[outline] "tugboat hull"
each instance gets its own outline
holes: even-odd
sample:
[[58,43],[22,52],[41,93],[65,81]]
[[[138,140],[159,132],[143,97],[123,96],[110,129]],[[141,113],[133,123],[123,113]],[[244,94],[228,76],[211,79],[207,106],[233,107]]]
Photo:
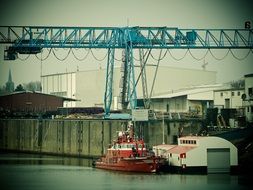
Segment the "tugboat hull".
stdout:
[[159,164],[158,160],[150,158],[144,157],[140,157],[136,158],[117,158],[108,162],[102,161],[97,161],[95,165],[96,168],[111,170],[117,171],[136,172],[154,173],[158,171],[159,169],[160,164]]
[[154,152],[147,150],[146,146],[143,139],[136,139],[134,134],[133,127],[130,122],[130,124],[127,131],[121,131],[117,132],[118,137],[116,141],[115,139],[106,151],[108,152],[97,161],[95,163],[95,167],[97,168],[117,171],[136,172],[140,172],[153,173],[157,172],[162,164],[162,161],[160,157],[155,156]]

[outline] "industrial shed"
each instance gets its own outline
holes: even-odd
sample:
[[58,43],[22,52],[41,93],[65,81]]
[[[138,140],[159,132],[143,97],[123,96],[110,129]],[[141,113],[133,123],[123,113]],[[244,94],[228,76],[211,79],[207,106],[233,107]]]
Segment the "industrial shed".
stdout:
[[[86,106],[91,107],[104,107],[103,99],[105,86],[106,73],[106,69],[99,69],[95,70],[77,71],[75,72],[61,73],[46,75],[42,76],[42,92],[50,94],[59,95],[63,95],[71,98],[73,97],[81,101],[76,102],[71,102],[65,103],[65,107],[82,107]],[[212,71],[208,71],[193,69],[176,68],[172,67],[164,66],[160,66],[157,75],[155,85],[153,91],[152,97],[158,94],[166,92],[178,90],[193,85],[191,84],[197,85],[212,84],[216,83],[216,72]],[[121,97],[122,77],[122,72],[124,69],[119,67],[115,67],[114,70],[113,88],[112,95],[113,97],[111,110],[116,110],[121,109],[119,102]],[[153,78],[155,74],[156,70],[154,65],[147,64],[146,69],[147,86],[151,87],[153,82]],[[140,81],[136,87],[138,98],[141,99],[142,97],[142,86]],[[135,76],[138,76],[140,72],[141,67],[135,67]],[[89,81],[84,83],[79,81]]]
[[197,172],[198,173],[225,173],[234,172],[238,165],[238,161],[237,148],[230,142],[222,138],[211,136],[206,137],[198,136],[187,136],[185,137],[178,138],[178,145],[169,145],[171,146],[160,145],[153,147],[153,149],[157,155],[167,158],[168,164],[168,170],[173,171],[179,171],[187,173]]
[[16,92],[6,95],[0,96],[0,108],[1,114],[6,113],[10,113],[18,115],[26,113],[32,113],[32,114],[49,112],[56,111],[58,107],[63,107],[64,100],[65,101],[75,101],[75,99],[72,99],[43,93],[37,92],[26,91],[22,91],[20,92]]
[[219,89],[222,88],[222,84],[217,84],[213,85],[205,85],[189,87],[190,88],[175,91],[155,96],[152,96],[151,107],[152,110],[159,111],[175,113],[193,113],[196,115],[200,116],[204,115],[207,108],[212,106],[214,100],[213,97],[213,93],[215,89]]

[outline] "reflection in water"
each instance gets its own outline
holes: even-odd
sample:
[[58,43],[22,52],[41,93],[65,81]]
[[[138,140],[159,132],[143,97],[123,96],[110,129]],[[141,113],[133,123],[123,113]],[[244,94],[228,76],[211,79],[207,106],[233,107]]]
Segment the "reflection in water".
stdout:
[[65,190],[69,189],[73,190],[100,189],[110,190],[127,189],[131,190],[140,189],[146,190],[175,189],[184,189],[191,190],[199,189],[204,190],[209,189],[211,190],[226,189],[230,190],[235,189],[249,189],[250,186],[245,183],[240,183],[240,180],[246,181],[246,177],[217,174],[207,175],[190,175],[168,174],[140,174],[121,172],[109,171],[91,168],[92,160],[86,159],[54,157],[47,156],[29,155],[0,154],[0,189],[7,190],[17,189],[20,190]]
[[37,165],[59,165],[78,166],[84,166],[91,167],[92,165],[92,161],[91,159],[81,158],[69,157],[49,156],[42,155],[24,154],[0,154],[0,164],[18,164]]

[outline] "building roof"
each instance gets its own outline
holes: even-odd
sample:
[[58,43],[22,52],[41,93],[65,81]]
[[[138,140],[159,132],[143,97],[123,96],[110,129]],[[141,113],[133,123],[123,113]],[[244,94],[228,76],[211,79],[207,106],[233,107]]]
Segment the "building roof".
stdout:
[[[221,84],[218,84],[214,85],[207,85],[192,87],[187,89],[181,90],[175,91],[177,92],[172,92],[160,95],[153,96],[152,99],[158,99],[171,98],[183,96],[187,96],[187,99],[191,99],[191,98],[194,94],[195,96],[199,94],[200,95],[194,98],[195,99],[202,100],[206,100],[208,98],[206,97],[202,97],[204,96],[201,94],[208,92],[212,92],[217,89],[219,89],[223,86]],[[208,97],[209,98],[208,99],[213,99],[213,97]]]
[[173,148],[169,150],[168,149],[168,153],[172,153],[177,154],[185,153],[197,147],[189,146],[183,146],[177,145],[179,146],[176,146]]
[[74,71],[72,72],[63,72],[59,73],[47,74],[41,76],[42,78],[45,77],[56,76],[61,75],[72,74],[76,74],[76,72]]
[[56,96],[57,95],[48,94],[40,92],[30,91],[15,91],[17,92],[8,93],[10,94],[0,95],[0,97],[2,97],[11,96],[19,94],[35,94],[49,96],[63,99],[63,101],[78,101],[78,100],[66,97]]
[[249,77],[253,77],[253,73],[249,74],[243,76],[246,78]]
[[163,144],[160,145],[154,146],[153,145],[154,148],[159,149],[165,150],[169,150],[175,147],[176,146],[178,145]]
[[197,140],[202,138],[206,138],[208,136],[185,136],[178,138],[181,139],[186,140],[184,139],[189,140]]
[[221,89],[217,89],[213,91],[218,92],[231,91],[244,90],[246,90],[244,88],[223,88]]

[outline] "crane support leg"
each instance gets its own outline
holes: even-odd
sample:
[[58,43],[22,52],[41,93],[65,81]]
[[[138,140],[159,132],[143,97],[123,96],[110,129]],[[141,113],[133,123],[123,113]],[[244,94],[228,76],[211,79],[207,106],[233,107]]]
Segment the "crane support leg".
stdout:
[[130,102],[130,107],[131,109],[135,109],[137,106],[137,97],[135,83],[134,63],[133,58],[133,50],[131,45],[129,43],[126,47],[126,58],[127,56],[126,62],[128,70],[127,91],[128,97],[127,97],[129,104]]
[[148,101],[148,90],[147,85],[146,70],[146,66],[145,68],[146,62],[144,60],[145,58],[144,51],[143,49],[139,49],[140,63],[140,72],[142,80],[142,86],[143,94],[144,108],[149,108]]
[[104,99],[105,115],[108,115],[110,113],[110,109],[112,101],[113,82],[113,78],[114,64],[114,56],[115,50],[114,48],[110,48],[109,50],[108,48],[108,57],[107,66],[106,79],[105,94]]

